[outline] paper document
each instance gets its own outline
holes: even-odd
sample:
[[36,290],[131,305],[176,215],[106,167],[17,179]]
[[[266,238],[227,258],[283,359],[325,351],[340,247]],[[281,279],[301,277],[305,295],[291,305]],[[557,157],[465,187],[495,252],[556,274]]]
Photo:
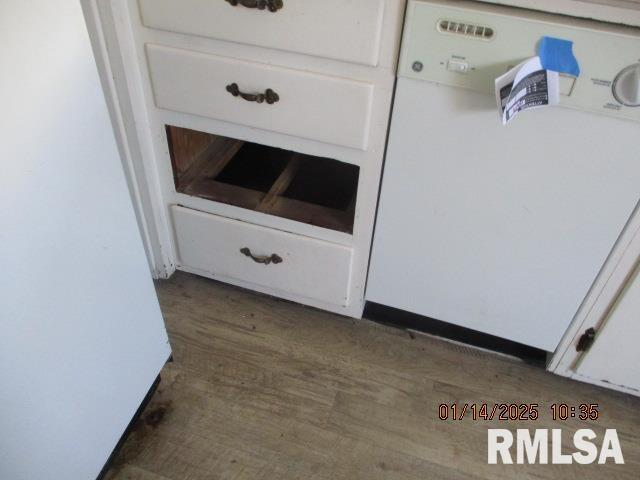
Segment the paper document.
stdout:
[[495,80],[495,87],[497,104],[502,116],[502,124],[506,125],[521,112],[529,109],[557,105],[559,101],[559,76],[558,72],[546,70],[542,67],[540,57],[536,56],[525,61]]

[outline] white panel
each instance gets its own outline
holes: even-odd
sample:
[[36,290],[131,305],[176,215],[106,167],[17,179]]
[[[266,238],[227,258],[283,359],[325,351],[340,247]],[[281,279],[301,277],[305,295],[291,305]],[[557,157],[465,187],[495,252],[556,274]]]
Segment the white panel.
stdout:
[[15,480],[51,479],[82,480],[96,478],[171,352],[134,215],[79,3],[60,0],[3,0],[0,18],[0,57],[2,65],[11,67],[0,78],[2,149],[2,173],[0,177],[0,253],[2,264],[0,287],[0,478]]
[[576,371],[580,375],[596,380],[602,381],[636,390],[640,395],[640,350],[637,343],[640,338],[640,266],[613,308],[606,322],[599,332],[593,345],[583,358]]
[[625,24],[640,27],[640,0],[483,0],[483,1],[497,4],[512,5],[518,7],[562,14],[577,17],[592,19],[619,24]]
[[[437,82],[443,84],[468,88],[493,95],[494,79],[527,58],[537,54],[538,44],[544,35],[574,41],[573,50],[581,68],[581,74],[576,81],[570,96],[561,97],[562,106],[640,121],[640,108],[627,107],[617,102],[612,93],[612,84],[621,70],[640,61],[640,32],[636,29],[626,28],[553,15],[525,11],[517,9],[484,5],[477,2],[412,0],[408,6],[407,30],[404,36],[400,69],[400,76]],[[439,32],[437,25],[442,19],[492,28],[494,35],[491,40],[483,40],[460,34]],[[469,65],[466,73],[449,72],[446,65],[451,59]],[[412,68],[415,61],[421,62],[424,68],[418,72]]]
[[385,0],[334,0],[313,1],[303,0],[284,0],[284,8],[275,13],[246,8],[239,6],[233,7],[224,0],[139,0],[143,23],[150,27],[265,47],[279,49],[374,66],[378,63]]
[[[147,52],[156,103],[158,107],[209,117],[296,136],[366,150],[368,141],[374,87],[369,83],[317,74],[252,62],[153,45],[147,45]],[[278,93],[280,100],[274,104],[249,102],[239,97],[232,96],[225,88],[232,83],[237,83],[241,91],[254,94],[263,93],[269,88]]]
[[[339,305],[349,305],[348,297],[352,257],[352,249],[346,247],[253,225],[180,207],[172,207],[180,264],[193,269],[272,288],[274,294],[283,291]],[[279,264],[264,265],[257,263],[239,251],[246,247],[256,256],[279,255],[284,261]]]
[[529,111],[505,128],[500,123],[493,97],[466,90],[403,78],[399,80],[375,240],[367,299],[551,351],[557,345],[639,199],[640,164],[637,160],[637,124],[563,108]]

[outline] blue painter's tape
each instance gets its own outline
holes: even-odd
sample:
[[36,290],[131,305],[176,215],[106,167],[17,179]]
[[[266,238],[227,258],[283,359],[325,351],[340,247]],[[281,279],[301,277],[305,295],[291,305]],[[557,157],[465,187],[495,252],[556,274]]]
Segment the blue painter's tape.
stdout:
[[540,42],[538,52],[543,68],[549,70],[578,77],[580,74],[580,67],[576,58],[573,53],[573,41],[544,36]]

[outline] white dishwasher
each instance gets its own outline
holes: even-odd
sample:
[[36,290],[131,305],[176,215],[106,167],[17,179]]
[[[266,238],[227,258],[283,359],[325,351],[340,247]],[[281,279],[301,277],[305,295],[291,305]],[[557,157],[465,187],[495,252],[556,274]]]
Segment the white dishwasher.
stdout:
[[[476,2],[409,0],[392,123],[367,290],[367,300],[553,352],[640,199],[640,37],[639,30],[507,7],[490,6]],[[578,78],[560,77],[561,106],[527,111],[503,128],[494,97],[494,79],[535,53],[539,40],[547,36],[571,41],[582,72]]]

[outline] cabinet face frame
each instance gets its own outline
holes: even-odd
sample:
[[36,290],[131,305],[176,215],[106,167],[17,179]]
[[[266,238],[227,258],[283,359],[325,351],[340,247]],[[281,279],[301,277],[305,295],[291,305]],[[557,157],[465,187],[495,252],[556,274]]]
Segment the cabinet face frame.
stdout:
[[147,133],[143,130],[146,126],[135,123],[138,117],[147,118],[145,105],[141,96],[140,85],[136,85],[127,74],[127,69],[136,64],[130,54],[134,52],[133,38],[126,23],[127,19],[117,16],[114,8],[118,2],[122,7],[122,0],[81,0],[82,6],[106,100],[128,185],[151,272],[155,279],[168,278],[176,271],[169,224],[165,213],[162,208],[162,199],[161,188]]
[[[385,11],[381,36],[380,59],[376,68],[296,54],[146,29],[141,26],[135,0],[82,0],[100,71],[123,159],[124,166],[154,278],[169,278],[178,266],[173,228],[170,213],[171,206],[177,204],[194,209],[351,247],[354,251],[349,296],[351,302],[347,307],[317,302],[308,302],[302,297],[278,295],[284,298],[353,317],[361,317],[364,306],[364,294],[386,139],[406,0],[385,0]],[[165,42],[176,47],[210,52],[253,61],[265,60],[281,66],[372,83],[374,91],[369,132],[370,140],[366,151],[298,138],[220,121],[157,109],[152,100],[143,43]],[[273,220],[267,216],[177,193],[173,181],[164,125],[172,125],[234,138],[355,164],[361,167],[353,235],[307,225],[285,219]]]

